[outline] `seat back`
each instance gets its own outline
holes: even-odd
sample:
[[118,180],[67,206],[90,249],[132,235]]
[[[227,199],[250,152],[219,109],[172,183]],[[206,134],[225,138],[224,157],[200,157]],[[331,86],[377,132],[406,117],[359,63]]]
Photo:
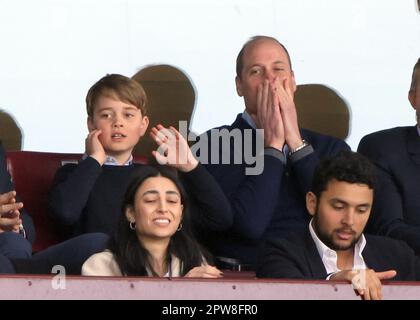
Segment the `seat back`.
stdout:
[[345,100],[338,92],[331,88],[321,84],[306,84],[304,85],[298,85],[295,95],[295,100],[298,117],[299,126],[308,129],[324,134],[336,137],[345,140],[350,132],[350,112],[348,104]]
[[[143,86],[148,99],[148,108],[150,124],[146,135],[147,137],[152,127],[161,124],[166,127],[171,125],[179,130],[179,121],[188,121],[188,129],[191,124],[196,96],[192,81],[185,72],[173,66],[167,65],[152,65],[144,68],[137,72],[132,78]],[[132,153],[137,154],[150,155],[152,150],[156,150],[157,146],[155,142],[151,139],[141,139]]]
[[[25,151],[11,151],[7,153],[7,161],[8,169],[13,180],[18,197],[21,199],[27,212],[34,221],[36,232],[36,239],[33,245],[33,251],[36,252],[46,248],[49,246],[65,240],[60,228],[55,225],[53,220],[48,215],[48,194],[52,184],[56,171],[63,165],[67,163],[76,163],[82,158],[82,154],[78,153],[56,153]],[[146,158],[142,156],[135,156],[134,161],[138,163],[147,163]]]

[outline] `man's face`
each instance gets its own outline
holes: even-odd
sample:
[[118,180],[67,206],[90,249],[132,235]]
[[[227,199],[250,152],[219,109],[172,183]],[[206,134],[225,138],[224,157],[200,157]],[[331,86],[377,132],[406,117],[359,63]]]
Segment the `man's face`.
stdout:
[[277,77],[282,85],[287,78],[292,93],[296,91],[296,85],[294,75],[291,69],[286,52],[279,44],[272,40],[267,39],[263,39],[250,44],[245,50],[242,58],[243,62],[243,68],[241,74],[241,78],[236,77],[236,86],[239,97],[243,95],[247,112],[251,114],[256,114],[257,106],[257,90],[259,85],[263,83],[266,78],[269,82],[274,84],[274,79]]
[[310,214],[314,216],[313,223],[314,230],[321,241],[332,250],[347,250],[352,249],[359,239],[362,234],[369,217],[373,200],[373,190],[366,185],[333,180],[328,183],[326,190],[322,192],[319,199],[311,192],[307,194],[307,207]]
[[418,125],[420,126],[420,68],[417,70],[415,75],[417,80],[416,83],[414,90],[410,90],[409,93],[408,97],[411,104],[414,109],[416,110],[417,118]]

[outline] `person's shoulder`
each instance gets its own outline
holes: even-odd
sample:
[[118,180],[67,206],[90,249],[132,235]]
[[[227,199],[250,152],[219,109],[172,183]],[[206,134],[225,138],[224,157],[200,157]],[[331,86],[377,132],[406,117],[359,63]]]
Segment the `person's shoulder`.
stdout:
[[345,141],[341,139],[333,136],[320,133],[307,129],[302,128],[301,131],[302,135],[304,139],[306,138],[311,140],[320,141],[322,140],[327,141],[338,141],[343,142]]
[[408,127],[396,127],[378,131],[369,134],[363,137],[360,141],[358,147],[358,152],[378,160],[383,160],[384,155],[387,159],[391,157],[398,161],[399,152],[390,153],[390,148],[399,148],[405,145],[404,141],[406,140],[408,135],[409,135],[416,130],[414,126]]
[[412,126],[408,126],[404,127],[396,127],[373,132],[364,136],[361,140],[360,144],[365,143],[376,143],[383,144],[385,141],[388,145],[390,141],[399,140],[407,135],[411,130],[415,130],[416,129]]
[[76,169],[78,167],[79,163],[63,163],[62,165],[57,168],[57,173],[61,174],[65,174],[70,173]]
[[121,275],[121,272],[114,255],[111,251],[107,250],[93,255],[86,260],[82,267],[82,275],[99,276],[117,276]]
[[229,131],[235,129],[242,129],[251,128],[242,117],[241,113],[236,116],[236,117],[233,123],[214,127],[206,131],[199,136],[199,137],[207,135],[208,136],[215,132],[219,132],[222,130],[227,130]]
[[410,248],[404,241],[384,236],[368,234],[364,234],[365,237],[368,244],[375,250],[377,249],[384,253],[387,252],[392,255],[396,254],[394,253],[399,253],[404,252],[408,250],[412,250]]
[[319,150],[334,148],[339,150],[344,149],[350,149],[350,148],[345,141],[339,138],[332,136],[323,134],[307,129],[301,129],[302,138],[308,142],[313,146],[316,151]]

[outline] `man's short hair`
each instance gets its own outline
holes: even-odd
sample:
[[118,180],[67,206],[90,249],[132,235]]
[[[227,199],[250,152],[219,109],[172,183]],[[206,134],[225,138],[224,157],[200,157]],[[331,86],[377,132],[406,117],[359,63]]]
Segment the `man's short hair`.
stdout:
[[418,80],[419,82],[420,74],[420,57],[414,66],[412,75],[412,79],[410,89],[410,91],[415,91]]
[[237,77],[241,79],[241,73],[243,69],[243,56],[245,51],[247,47],[256,42],[263,40],[270,40],[275,42],[281,46],[284,50],[286,53],[290,67],[291,71],[292,69],[292,65],[291,61],[290,56],[285,46],[276,39],[274,37],[264,36],[259,35],[251,38],[244,44],[239,53],[236,60],[236,71]]
[[136,81],[123,75],[115,74],[108,74],[95,83],[89,90],[86,97],[86,107],[88,116],[93,117],[94,109],[96,104],[100,97],[104,97],[115,98],[121,101],[135,106],[141,110],[142,116],[147,115],[147,96],[142,86]]
[[329,182],[333,180],[355,184],[362,184],[366,185],[373,190],[375,186],[375,182],[376,178],[374,165],[364,156],[356,152],[355,152],[345,150],[340,152],[335,156],[322,160],[316,168],[313,179],[311,191],[319,198],[322,192],[326,190]]

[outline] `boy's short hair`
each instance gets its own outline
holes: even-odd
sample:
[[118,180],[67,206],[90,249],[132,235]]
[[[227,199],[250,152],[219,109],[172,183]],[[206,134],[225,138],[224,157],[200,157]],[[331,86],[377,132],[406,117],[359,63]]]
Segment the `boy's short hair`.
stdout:
[[345,150],[340,152],[335,156],[328,158],[326,158],[319,163],[315,171],[313,179],[311,191],[319,198],[322,192],[326,190],[329,182],[333,180],[355,184],[362,184],[367,185],[370,189],[374,190],[376,182],[376,173],[374,165],[364,156],[356,152],[355,152]]
[[420,57],[416,63],[413,68],[412,79],[410,89],[410,91],[415,91],[417,83],[420,79]]
[[93,118],[94,109],[97,102],[100,97],[116,98],[121,101],[135,106],[141,110],[142,116],[147,115],[147,96],[142,86],[136,81],[128,77],[118,74],[108,74],[95,83],[89,90],[86,97],[86,107],[88,116]]

